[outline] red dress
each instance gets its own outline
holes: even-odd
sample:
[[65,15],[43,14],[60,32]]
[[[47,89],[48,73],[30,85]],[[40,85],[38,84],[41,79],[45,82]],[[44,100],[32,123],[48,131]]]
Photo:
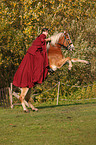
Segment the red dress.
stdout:
[[32,45],[27,51],[27,52],[17,70],[14,76],[13,82],[13,86],[14,85],[18,87],[26,87],[31,88],[37,83],[42,83],[42,82],[45,78],[47,74],[48,70],[48,60],[46,48],[46,43],[45,38],[47,37],[43,34],[39,35],[33,42]]

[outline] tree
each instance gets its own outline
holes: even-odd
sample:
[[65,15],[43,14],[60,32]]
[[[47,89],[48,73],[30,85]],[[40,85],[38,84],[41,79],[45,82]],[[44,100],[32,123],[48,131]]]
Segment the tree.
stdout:
[[[95,22],[94,23],[95,15],[95,1],[91,0],[75,0],[77,1],[71,0],[48,0],[50,1],[44,0],[11,0],[7,1],[5,0],[1,0],[1,13],[0,20],[1,18],[0,29],[1,33],[0,40],[0,67],[1,69],[0,74],[1,78],[0,83],[0,87],[8,86],[11,81],[12,83],[13,76],[15,72],[26,52],[29,47],[34,39],[36,38],[38,34],[40,34],[42,28],[47,26],[50,30],[50,35],[51,35],[55,32],[60,32],[65,30],[66,29],[69,33],[74,43],[76,48],[80,47],[80,45],[83,45],[89,47],[89,46],[93,48],[94,46],[95,41],[93,38],[95,34],[94,28]],[[87,22],[91,24],[89,26]],[[89,22],[91,21],[92,23]],[[86,45],[85,43],[86,40]]]

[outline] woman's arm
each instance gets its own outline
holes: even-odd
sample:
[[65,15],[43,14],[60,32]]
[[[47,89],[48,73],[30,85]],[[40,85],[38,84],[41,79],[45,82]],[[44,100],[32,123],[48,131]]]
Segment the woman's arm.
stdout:
[[48,41],[51,41],[51,38],[49,38],[45,39],[46,43]]

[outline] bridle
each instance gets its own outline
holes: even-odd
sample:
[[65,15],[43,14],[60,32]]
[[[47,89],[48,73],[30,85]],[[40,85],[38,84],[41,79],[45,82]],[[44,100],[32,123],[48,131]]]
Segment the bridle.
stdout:
[[66,46],[64,45],[64,41],[63,39],[63,44],[60,43],[56,43],[60,45],[60,47],[64,47],[66,50],[70,50],[72,48],[70,46],[72,43],[73,42],[69,43],[69,39],[66,38],[66,35],[63,34],[65,38],[66,41],[67,39],[68,45]]

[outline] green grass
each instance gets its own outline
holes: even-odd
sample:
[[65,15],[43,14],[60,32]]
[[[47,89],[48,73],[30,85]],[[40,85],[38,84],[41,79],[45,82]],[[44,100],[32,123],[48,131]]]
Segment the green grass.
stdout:
[[30,111],[30,113],[24,113],[21,106],[17,107],[17,106],[12,109],[4,109],[0,108],[0,145],[12,145],[10,144],[17,145],[95,145],[96,143],[96,102],[90,102],[88,103],[72,103],[60,105],[60,104],[57,106],[52,104],[44,104],[44,103],[36,105],[39,109],[39,111],[38,112],[34,112]]

